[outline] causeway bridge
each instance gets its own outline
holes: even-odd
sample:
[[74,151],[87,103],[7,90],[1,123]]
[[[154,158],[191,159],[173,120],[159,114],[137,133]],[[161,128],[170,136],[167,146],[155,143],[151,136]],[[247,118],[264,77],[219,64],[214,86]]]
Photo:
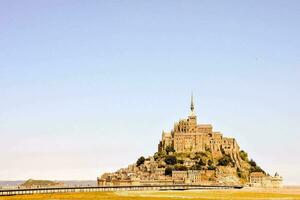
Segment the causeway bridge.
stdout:
[[242,186],[231,186],[209,185],[139,185],[135,186],[129,185],[131,186],[97,186],[75,187],[60,187],[46,188],[14,189],[0,189],[0,196],[22,195],[35,194],[39,194],[62,193],[66,193],[85,192],[89,192],[112,191],[135,191],[158,190],[198,190],[221,189],[240,189],[244,187]]

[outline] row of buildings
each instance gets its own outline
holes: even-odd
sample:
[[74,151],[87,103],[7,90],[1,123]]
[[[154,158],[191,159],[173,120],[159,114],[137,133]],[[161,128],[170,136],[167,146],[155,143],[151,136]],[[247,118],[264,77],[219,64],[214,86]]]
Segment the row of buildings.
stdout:
[[276,172],[274,176],[267,175],[261,172],[254,172],[250,174],[250,182],[249,186],[254,187],[272,188],[278,188],[282,187],[282,180],[283,180],[281,176],[277,173]]
[[[108,173],[104,174],[101,178],[98,178],[98,186],[117,186],[140,185],[161,185],[184,184],[191,184],[212,185],[210,184],[219,185],[226,185],[226,183],[214,182],[202,178],[204,175],[206,178],[208,173],[212,177],[214,177],[214,170],[193,170],[179,171],[173,170],[171,176],[165,176],[165,169],[158,169],[154,172],[154,176],[150,177],[148,173],[144,174],[144,179],[136,176],[134,173],[125,174],[127,173],[124,171],[119,171],[119,176],[116,176],[116,173]],[[282,188],[282,177],[277,173],[273,176],[267,175],[261,172],[253,172],[250,174],[250,178],[248,186],[252,187],[265,188]]]
[[100,178],[98,178],[98,185],[101,186],[109,186],[142,185],[162,185],[183,184],[201,184],[201,173],[204,173],[199,170],[174,171],[172,171],[172,175],[170,176],[165,176],[165,171],[166,170],[162,169],[156,171],[156,178],[152,178],[148,177],[149,178],[142,179],[139,177],[137,177],[132,174],[127,174],[129,175],[125,178],[116,177],[114,173],[110,174],[110,173],[105,174]]

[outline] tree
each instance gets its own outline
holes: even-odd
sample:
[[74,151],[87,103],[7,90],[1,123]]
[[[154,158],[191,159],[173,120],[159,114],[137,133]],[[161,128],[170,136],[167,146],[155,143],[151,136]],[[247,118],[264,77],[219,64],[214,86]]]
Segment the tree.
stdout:
[[169,145],[166,147],[166,151],[168,155],[169,153],[170,152],[175,152],[175,148],[174,150],[173,146]]
[[250,167],[250,173],[253,172],[264,172],[262,173],[266,174],[264,170],[260,167],[258,166],[256,162],[252,159],[249,161]]
[[142,156],[137,160],[136,165],[139,166],[142,164],[144,164],[145,160],[146,159]]
[[209,165],[207,169],[210,170],[215,170],[217,168],[215,166],[211,165],[210,166]]
[[194,170],[201,170],[204,168],[202,166],[196,163],[195,165],[194,165],[189,169]]
[[240,152],[240,156],[242,160],[247,161],[248,161],[248,155],[245,151],[241,150]]
[[265,174],[267,174],[265,172],[261,167],[257,166],[251,166],[250,169],[250,173],[255,172],[261,172]]
[[182,164],[184,164],[184,160],[180,159],[177,159],[177,163]]
[[154,157],[155,160],[162,158],[166,156],[166,152],[164,151],[158,151],[160,152],[156,152],[153,157]]
[[176,156],[171,155],[167,155],[169,156],[166,156],[165,160],[166,164],[173,165],[175,165],[177,163],[177,159]]
[[227,155],[223,156],[220,160],[219,158],[218,165],[223,166],[228,166],[231,162],[232,164],[232,160],[230,156]]
[[187,167],[181,164],[176,164],[174,167],[174,169],[180,171],[184,171],[188,170]]
[[249,162],[250,165],[254,167],[258,166],[257,165],[256,163],[252,158]]
[[201,166],[205,166],[207,164],[205,162],[201,157],[197,163],[197,164]]
[[159,152],[156,152],[153,156],[153,157],[155,161],[160,157]]
[[165,175],[167,176],[171,176],[172,174],[172,168],[171,167],[167,167],[165,170]]

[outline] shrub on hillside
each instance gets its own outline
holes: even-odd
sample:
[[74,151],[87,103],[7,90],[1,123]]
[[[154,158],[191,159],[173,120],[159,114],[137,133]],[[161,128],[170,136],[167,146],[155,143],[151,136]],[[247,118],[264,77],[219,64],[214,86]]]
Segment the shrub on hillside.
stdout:
[[145,160],[146,159],[142,156],[137,160],[136,165],[139,166],[142,164],[144,164]]
[[250,173],[255,172],[261,172],[265,174],[267,174],[265,172],[261,167],[257,166],[251,166],[250,169]]
[[196,164],[191,167],[190,166],[190,170],[202,170],[203,168],[204,167],[200,165],[196,163]]
[[169,156],[166,156],[165,160],[166,164],[173,165],[175,165],[177,163],[177,159],[176,156],[171,155],[167,155]]
[[232,160],[230,156],[228,155],[224,155],[220,160],[219,158],[218,165],[221,166],[228,166],[231,162],[232,164]]
[[210,170],[215,170],[216,168],[214,165],[210,165],[210,167],[209,165],[207,169]]
[[172,168],[171,167],[167,167],[165,170],[165,175],[167,176],[171,176],[172,174]]
[[185,161],[181,159],[177,159],[177,163],[179,164],[183,164],[184,162]]
[[160,152],[156,152],[153,157],[154,157],[155,160],[159,160],[157,159],[162,158],[166,156],[166,152],[164,151],[158,151]]
[[239,154],[240,154],[241,159],[245,161],[248,161],[248,155],[245,151],[241,150]]
[[205,163],[204,159],[200,158],[198,162],[196,163],[199,164],[201,166],[205,166],[206,165],[206,161]]
[[185,166],[181,164],[176,164],[174,167],[175,170],[180,171],[185,171],[189,169]]
[[168,154],[171,152],[175,152],[175,149],[170,145],[169,144],[166,148],[167,155]]
[[256,162],[252,159],[249,161],[248,162],[250,165],[250,173],[253,172],[264,172],[262,173],[266,174],[264,170],[260,167],[258,166]]
[[258,166],[257,165],[256,163],[252,158],[249,162],[250,165],[254,167]]

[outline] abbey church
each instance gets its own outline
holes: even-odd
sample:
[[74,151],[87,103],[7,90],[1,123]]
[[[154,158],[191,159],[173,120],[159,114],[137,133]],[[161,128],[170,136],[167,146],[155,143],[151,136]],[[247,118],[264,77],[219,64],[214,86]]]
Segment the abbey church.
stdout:
[[197,116],[195,115],[193,98],[193,96],[191,100],[190,113],[187,119],[180,120],[178,123],[175,123],[174,128],[171,132],[162,132],[162,139],[159,144],[158,151],[163,151],[170,147],[174,149],[177,153],[184,152],[188,152],[192,153],[199,152],[204,152],[210,150],[215,157],[220,157],[224,153],[228,155],[239,165],[240,161],[239,154],[240,149],[235,139],[231,138],[224,137],[220,132],[213,131],[212,125],[208,124],[197,124]]

